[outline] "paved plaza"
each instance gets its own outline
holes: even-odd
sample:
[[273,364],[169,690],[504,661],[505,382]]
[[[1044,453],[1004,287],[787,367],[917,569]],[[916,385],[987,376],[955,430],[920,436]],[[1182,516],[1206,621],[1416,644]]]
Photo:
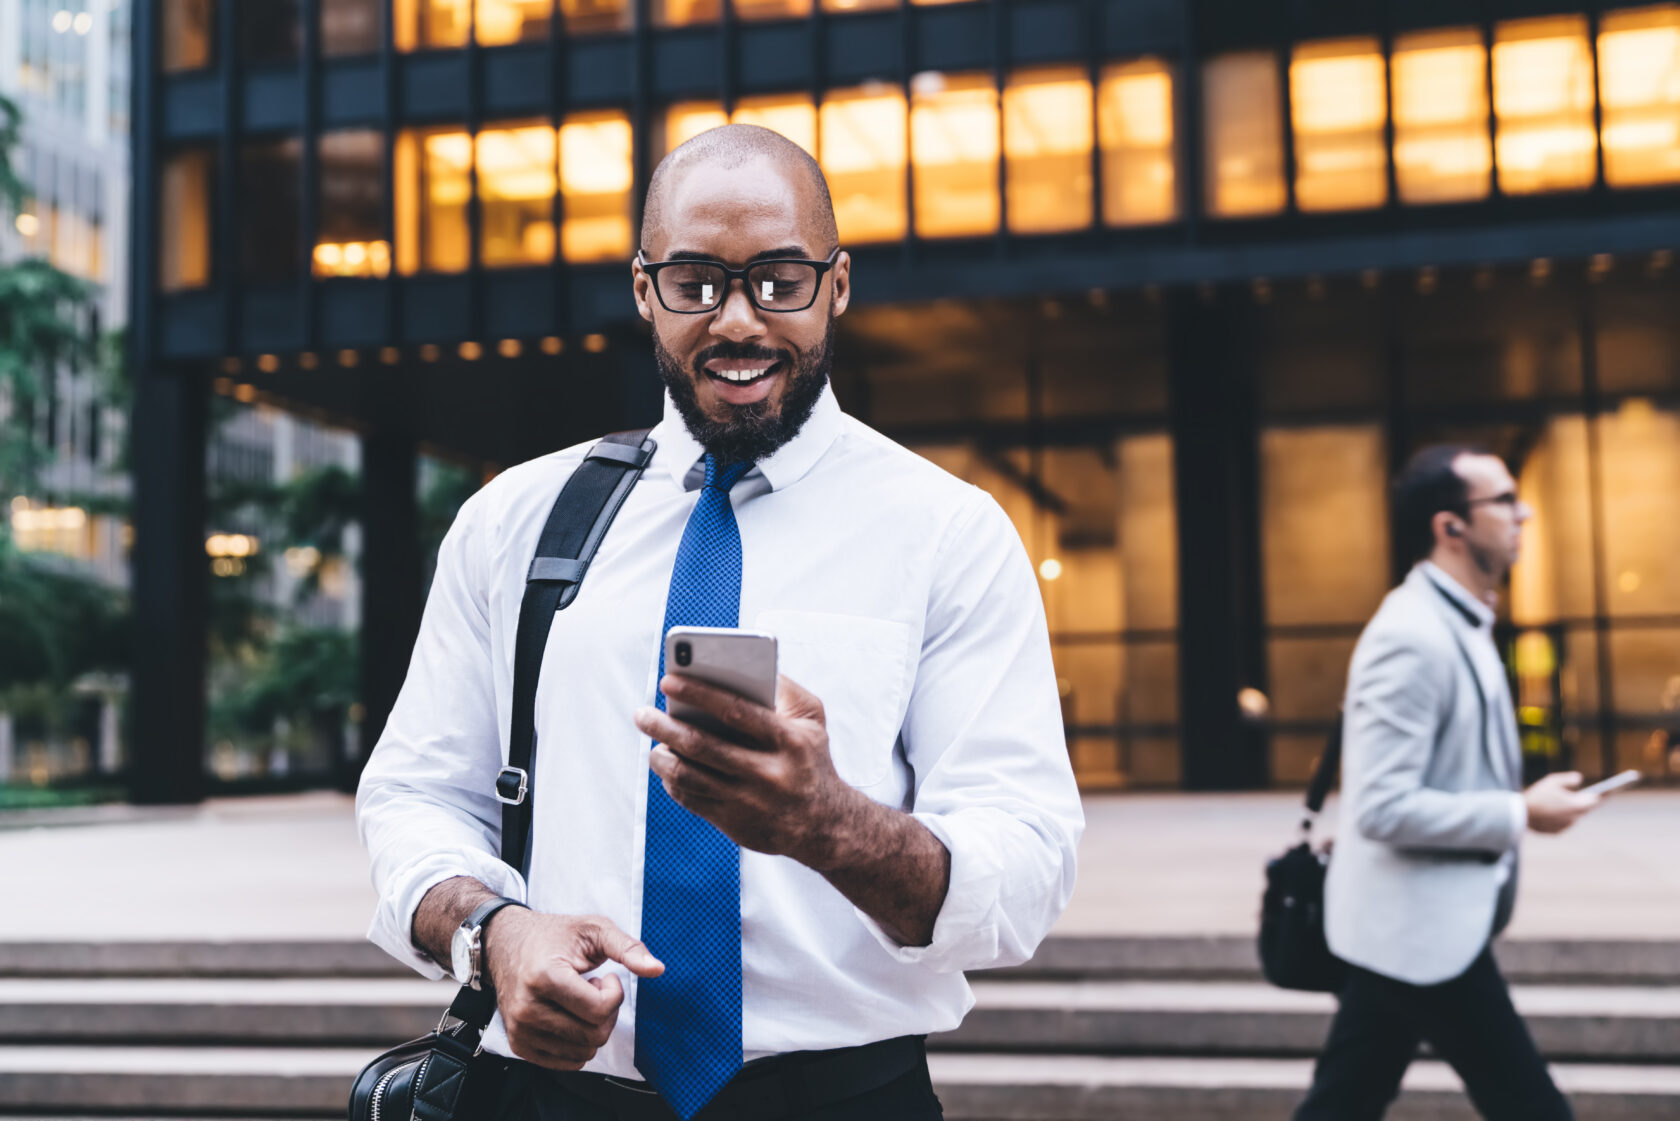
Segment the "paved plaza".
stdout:
[[[8,905],[0,910],[0,941],[223,940],[334,940],[361,937],[375,903],[348,796],[317,794],[214,800],[199,807],[148,809],[121,806],[0,815],[0,879],[7,885]],[[1074,935],[1246,934],[1254,930],[1263,860],[1290,841],[1299,818],[1299,796],[1288,792],[1228,795],[1138,794],[1089,796],[1077,892],[1056,933]],[[1617,795],[1570,833],[1557,838],[1530,835],[1524,849],[1523,893],[1510,938],[1680,939],[1680,791],[1641,790]]]

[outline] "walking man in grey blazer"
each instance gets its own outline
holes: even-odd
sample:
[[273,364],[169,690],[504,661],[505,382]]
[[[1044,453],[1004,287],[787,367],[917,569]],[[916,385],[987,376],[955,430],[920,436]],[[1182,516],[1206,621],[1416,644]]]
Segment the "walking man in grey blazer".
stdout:
[[1309,1095],[1295,1113],[1296,1121],[1375,1121],[1383,1116],[1422,1040],[1457,1071],[1478,1111],[1490,1121],[1556,1121],[1573,1117],[1515,1008],[1489,946],[1511,918],[1519,876],[1519,844],[1526,830],[1561,833],[1597,804],[1597,796],[1581,792],[1579,773],[1550,774],[1523,792],[1520,747],[1504,668],[1492,636],[1497,596],[1519,551],[1523,524],[1532,515],[1502,460],[1473,448],[1437,445],[1417,453],[1395,482],[1395,539],[1417,563],[1368,624],[1353,655],[1344,707],[1342,805],[1326,886],[1326,931],[1331,949],[1351,967]]

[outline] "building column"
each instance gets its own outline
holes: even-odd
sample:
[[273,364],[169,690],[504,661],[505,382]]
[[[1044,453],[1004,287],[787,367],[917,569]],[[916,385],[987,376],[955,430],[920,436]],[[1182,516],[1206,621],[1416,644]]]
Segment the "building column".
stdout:
[[130,752],[129,787],[133,801],[140,803],[183,803],[203,800],[206,784],[204,763],[209,569],[205,551],[207,388],[199,375],[178,370],[144,370],[137,380],[132,441],[134,489],[133,620],[133,744]]
[[378,742],[405,678],[420,624],[424,595],[417,488],[418,448],[412,434],[387,426],[369,426],[362,438],[362,615],[360,633],[361,697],[363,716],[356,736],[357,758],[344,760],[340,788],[354,790],[367,755]]
[[1174,441],[1174,476],[1179,542],[1179,651],[1182,782],[1189,790],[1236,790],[1262,788],[1269,782],[1268,738],[1264,727],[1243,717],[1237,699],[1242,688],[1266,689],[1259,522],[1258,445],[1252,298],[1243,288],[1172,292],[1167,301],[1170,412]]

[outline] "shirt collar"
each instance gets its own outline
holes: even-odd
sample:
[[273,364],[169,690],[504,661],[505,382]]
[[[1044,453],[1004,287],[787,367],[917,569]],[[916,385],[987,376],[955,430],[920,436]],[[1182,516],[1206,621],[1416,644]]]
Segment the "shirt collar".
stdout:
[[1495,612],[1444,570],[1429,560],[1424,560],[1418,565],[1424,575],[1451,603],[1472,627],[1490,628],[1496,620]]
[[[756,463],[746,477],[762,475],[774,491],[786,489],[808,473],[841,433],[844,415],[829,384],[825,386],[811,414],[796,435],[767,458]],[[704,449],[687,427],[668,392],[665,396],[664,415],[652,434],[658,445],[656,457],[679,488],[691,490],[702,486]]]

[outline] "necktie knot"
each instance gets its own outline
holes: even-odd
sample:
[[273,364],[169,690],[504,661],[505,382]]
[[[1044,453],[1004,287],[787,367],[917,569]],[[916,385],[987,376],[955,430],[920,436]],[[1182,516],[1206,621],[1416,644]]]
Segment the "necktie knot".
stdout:
[[707,454],[704,458],[704,487],[718,489],[727,494],[733,487],[752,467],[751,462],[721,463],[715,455]]

